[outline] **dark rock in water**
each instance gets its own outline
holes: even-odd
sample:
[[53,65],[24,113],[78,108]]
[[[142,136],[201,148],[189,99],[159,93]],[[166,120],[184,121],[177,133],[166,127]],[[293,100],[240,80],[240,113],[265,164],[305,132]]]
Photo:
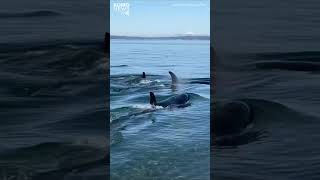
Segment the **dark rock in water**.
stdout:
[[214,120],[213,124],[213,128],[214,134],[219,135],[217,136],[238,133],[242,130],[247,127],[247,126],[252,120],[252,116],[250,108],[248,104],[244,102],[240,101],[235,101],[224,104],[216,109],[216,117]]

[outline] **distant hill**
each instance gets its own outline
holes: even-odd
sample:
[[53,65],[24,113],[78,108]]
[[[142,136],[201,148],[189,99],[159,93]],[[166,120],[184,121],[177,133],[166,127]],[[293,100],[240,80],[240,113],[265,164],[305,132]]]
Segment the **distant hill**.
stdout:
[[113,39],[119,39],[136,40],[210,40],[210,36],[206,36],[190,35],[173,36],[163,37],[148,37],[130,36],[123,36],[111,35],[110,38]]

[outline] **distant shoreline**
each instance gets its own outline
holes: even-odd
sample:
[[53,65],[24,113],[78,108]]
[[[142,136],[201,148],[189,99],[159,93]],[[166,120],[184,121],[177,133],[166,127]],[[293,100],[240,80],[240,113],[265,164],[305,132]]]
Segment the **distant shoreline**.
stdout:
[[110,39],[117,39],[134,40],[210,40],[210,36],[176,36],[158,37],[150,37],[132,36],[124,36],[112,35],[111,34]]

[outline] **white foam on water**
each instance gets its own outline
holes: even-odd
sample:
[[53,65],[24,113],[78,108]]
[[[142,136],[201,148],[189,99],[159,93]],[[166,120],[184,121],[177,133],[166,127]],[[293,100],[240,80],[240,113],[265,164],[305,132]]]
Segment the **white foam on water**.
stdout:
[[148,104],[136,104],[131,106],[134,108],[143,109],[145,110],[150,109],[163,109],[163,107],[161,106],[155,106]]
[[136,104],[131,106],[134,108],[143,109],[148,109],[152,108],[150,104]]
[[138,83],[143,84],[149,84],[153,82],[150,80],[146,80],[144,79],[142,80]]

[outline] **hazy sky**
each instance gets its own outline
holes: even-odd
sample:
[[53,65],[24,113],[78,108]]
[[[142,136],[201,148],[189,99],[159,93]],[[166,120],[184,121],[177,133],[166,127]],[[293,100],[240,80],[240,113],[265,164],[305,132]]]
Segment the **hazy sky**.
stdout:
[[[114,35],[141,36],[165,36],[187,34],[210,35],[210,0],[110,0],[110,19],[111,17],[110,26],[111,34]],[[127,9],[121,11],[114,7],[118,3],[124,3],[129,3],[129,15],[124,14],[121,12],[128,12]]]

